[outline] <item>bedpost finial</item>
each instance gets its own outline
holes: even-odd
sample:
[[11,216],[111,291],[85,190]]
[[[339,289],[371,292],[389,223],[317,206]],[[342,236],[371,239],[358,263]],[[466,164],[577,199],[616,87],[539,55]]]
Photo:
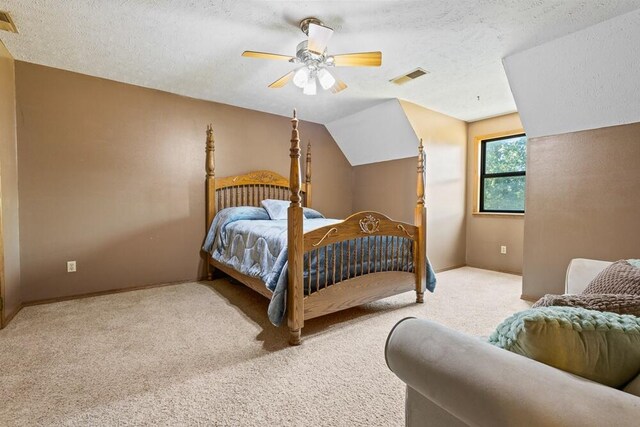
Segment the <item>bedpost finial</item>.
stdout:
[[212,124],[208,124],[206,132],[207,136],[206,143],[206,171],[208,177],[215,177],[215,156],[214,158],[215,144],[213,134],[213,129]]
[[418,173],[423,173],[424,171],[425,161],[425,157],[424,149],[423,140],[421,137],[418,149]]
[[[306,156],[305,169],[305,181],[308,185],[311,181],[311,140],[309,140],[307,146]],[[307,193],[307,197],[309,197],[308,195]]]
[[214,144],[213,129],[212,124],[208,124],[207,127],[206,131],[207,137],[207,148],[213,150],[214,148]]
[[291,119],[292,125],[290,152],[291,163],[290,172],[290,199],[292,207],[301,207],[301,196],[300,191],[301,191],[300,156],[300,142],[298,128],[298,120],[296,117],[296,111],[294,108],[294,117]]
[[417,177],[417,205],[423,207],[424,207],[425,203],[425,178],[424,174],[425,170],[425,154],[424,150],[423,141],[420,137],[420,142],[418,150],[419,152],[418,156]]
[[[293,131],[297,133],[298,126],[298,122],[296,110],[294,109],[293,117],[291,120]],[[293,135],[292,138],[293,140]]]
[[294,108],[294,112],[293,117],[291,120],[293,130],[292,133],[292,139],[294,138],[293,133],[294,131],[296,134],[295,138],[298,138],[297,134],[298,130],[298,122],[296,110]]
[[293,119],[297,119],[297,111],[294,107],[293,114]]

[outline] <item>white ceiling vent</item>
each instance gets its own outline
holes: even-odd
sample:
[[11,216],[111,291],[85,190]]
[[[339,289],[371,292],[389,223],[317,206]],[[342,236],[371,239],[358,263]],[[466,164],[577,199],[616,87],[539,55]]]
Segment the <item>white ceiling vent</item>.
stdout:
[[0,11],[0,30],[9,31],[9,32],[18,33],[17,29],[11,17],[8,12],[2,11]]
[[416,69],[405,74],[390,80],[393,84],[401,85],[406,83],[410,81],[425,75],[429,73],[429,72],[421,68],[416,68]]

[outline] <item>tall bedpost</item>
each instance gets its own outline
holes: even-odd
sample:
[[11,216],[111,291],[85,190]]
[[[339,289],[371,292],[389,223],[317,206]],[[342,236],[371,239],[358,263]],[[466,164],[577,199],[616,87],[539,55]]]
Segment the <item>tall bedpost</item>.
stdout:
[[303,286],[303,258],[304,254],[303,235],[303,215],[301,191],[300,144],[298,129],[298,120],[295,109],[293,113],[290,153],[290,175],[289,179],[290,193],[290,206],[288,210],[288,277],[287,300],[287,322],[289,330],[289,344],[294,345],[299,345],[301,341],[301,329],[304,325]]
[[305,207],[312,207],[312,196],[311,173],[311,141],[309,141],[307,146],[305,168]]
[[426,218],[425,195],[425,153],[422,139],[421,138],[418,150],[417,183],[417,201],[415,211],[415,224],[418,228],[418,237],[415,242],[416,246],[415,255],[415,265],[414,265],[416,277],[415,290],[416,288],[416,303],[424,303],[424,294],[426,286],[426,231],[427,225]]
[[[215,144],[213,134],[213,129],[211,124],[208,124],[206,132],[207,136],[206,143],[206,161],[205,165],[206,175],[206,231],[208,232],[216,212],[216,203],[215,196],[216,192],[215,183]],[[207,279],[212,280],[213,267],[207,259]]]

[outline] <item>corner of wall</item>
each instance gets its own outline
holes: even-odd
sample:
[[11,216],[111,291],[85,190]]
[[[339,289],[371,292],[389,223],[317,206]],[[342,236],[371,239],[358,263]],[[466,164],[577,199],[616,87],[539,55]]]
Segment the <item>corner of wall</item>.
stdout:
[[0,295],[4,303],[0,323],[4,327],[20,308],[22,303],[21,290],[19,221],[17,140],[16,101],[16,75],[14,58],[0,40],[0,91],[3,95],[0,101],[0,225],[0,263],[2,263],[0,282]]
[[465,259],[465,198],[467,122],[428,109],[406,101],[399,100],[404,118],[411,129],[411,145],[407,144],[407,157],[355,166],[353,190],[354,210],[378,210],[398,220],[413,223],[416,198],[416,169],[418,139],[422,138],[425,146],[427,174],[426,186],[428,231],[427,244],[428,255],[435,269],[439,271],[464,265]]
[[[467,124],[467,179],[465,212],[466,216],[466,264],[473,267],[518,274],[522,273],[524,238],[524,218],[510,218],[495,216],[481,216],[473,214],[474,207],[476,164],[476,153],[475,142],[477,137],[507,133],[523,128],[518,113],[511,113],[504,115],[473,122]],[[499,249],[503,245],[508,247],[507,255],[500,254]]]

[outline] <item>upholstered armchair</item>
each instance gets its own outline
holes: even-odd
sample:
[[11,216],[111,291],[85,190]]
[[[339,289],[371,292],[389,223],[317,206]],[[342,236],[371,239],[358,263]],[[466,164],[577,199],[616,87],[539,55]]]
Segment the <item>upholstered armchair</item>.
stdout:
[[[427,320],[408,318],[398,323],[390,333],[385,350],[387,365],[406,385],[406,426],[582,426],[628,426],[640,424],[640,397],[631,393],[640,394],[628,386],[626,392],[585,379],[494,346],[477,337],[472,337]],[[575,259],[569,266],[566,282],[566,292],[580,292],[609,262]]]

